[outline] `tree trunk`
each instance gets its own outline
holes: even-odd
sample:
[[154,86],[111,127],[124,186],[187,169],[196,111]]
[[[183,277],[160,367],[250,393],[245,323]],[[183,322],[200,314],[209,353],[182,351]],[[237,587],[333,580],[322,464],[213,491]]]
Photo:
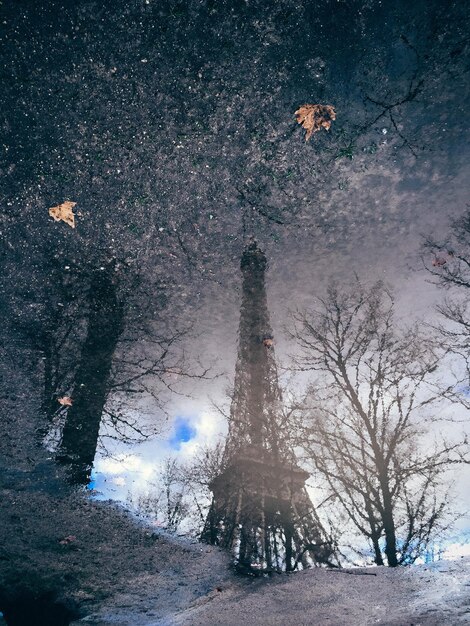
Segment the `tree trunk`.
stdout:
[[293,544],[293,530],[291,520],[290,512],[286,506],[286,510],[284,512],[284,518],[283,523],[285,535],[285,550],[286,572],[292,571]]
[[385,540],[385,552],[387,559],[388,567],[396,567],[398,564],[395,527],[393,515],[393,507],[392,500],[388,484],[386,478],[381,478],[381,487],[383,499],[383,506],[382,519],[384,528]]
[[372,540],[374,551],[375,556],[374,561],[376,565],[380,566],[384,565],[384,563],[379,543],[379,540],[380,536],[372,536],[371,538]]
[[57,400],[54,393],[53,375],[52,354],[51,341],[45,332],[45,337],[44,346],[42,350],[44,367],[43,382],[43,398],[41,406],[41,420],[40,424],[36,430],[36,435],[38,444],[42,445],[44,437],[46,436],[54,416],[59,407]]
[[87,334],[83,345],[72,396],[73,404],[68,411],[64,427],[58,460],[71,465],[71,482],[84,484],[88,483],[96,450],[103,409],[109,392],[109,379],[114,352],[123,328],[124,309],[117,297],[114,275],[114,267],[111,263],[103,270],[96,271],[93,275],[90,287],[90,310]]
[[379,543],[381,533],[378,529],[377,521],[371,504],[371,500],[370,496],[364,498],[364,505],[367,512],[370,529],[370,538],[372,542],[373,547],[375,556],[374,561],[376,565],[380,566],[384,565],[381,549]]

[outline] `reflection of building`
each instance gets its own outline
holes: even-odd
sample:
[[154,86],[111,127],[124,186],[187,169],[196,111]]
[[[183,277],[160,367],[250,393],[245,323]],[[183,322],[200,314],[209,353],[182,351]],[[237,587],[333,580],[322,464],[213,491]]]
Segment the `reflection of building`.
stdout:
[[297,466],[289,441],[278,383],[264,281],[266,257],[253,240],[246,248],[242,256],[243,290],[239,335],[239,349],[229,427],[222,472],[212,482],[213,501],[202,536],[204,541],[227,548],[232,552],[241,566],[249,571],[290,570],[317,562],[327,562],[331,552],[322,537],[320,527],[304,485],[309,474]]

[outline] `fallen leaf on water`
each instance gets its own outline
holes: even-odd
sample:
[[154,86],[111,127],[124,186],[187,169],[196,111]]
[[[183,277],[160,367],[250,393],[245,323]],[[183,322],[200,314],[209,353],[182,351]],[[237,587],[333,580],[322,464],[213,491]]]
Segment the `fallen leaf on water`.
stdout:
[[335,109],[332,105],[310,104],[304,104],[295,113],[297,121],[307,131],[305,139],[307,142],[313,133],[317,132],[323,128],[329,130],[332,121],[336,120],[336,114]]
[[63,221],[67,224],[72,228],[75,228],[75,217],[73,212],[73,208],[76,204],[76,202],[66,201],[63,203],[49,209],[49,215],[56,221]]
[[72,406],[73,402],[71,398],[69,397],[65,396],[57,399],[60,405],[65,406]]

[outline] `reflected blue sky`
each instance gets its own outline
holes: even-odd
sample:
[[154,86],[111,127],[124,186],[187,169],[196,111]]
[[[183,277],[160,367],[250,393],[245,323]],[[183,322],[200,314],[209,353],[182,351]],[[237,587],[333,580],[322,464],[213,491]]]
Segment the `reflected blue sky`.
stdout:
[[191,417],[177,416],[175,419],[173,426],[173,431],[168,441],[170,448],[174,450],[180,450],[182,443],[187,443],[196,437],[197,431],[192,422]]

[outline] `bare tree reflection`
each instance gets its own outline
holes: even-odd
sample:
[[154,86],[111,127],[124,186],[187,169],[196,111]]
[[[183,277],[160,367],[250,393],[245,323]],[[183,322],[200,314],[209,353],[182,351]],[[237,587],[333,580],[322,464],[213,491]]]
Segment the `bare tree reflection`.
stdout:
[[395,323],[393,297],[379,284],[367,291],[358,282],[349,294],[331,286],[325,299],[319,299],[314,309],[294,315],[296,326],[293,335],[301,351],[295,362],[298,370],[315,372],[317,376],[300,411],[299,429],[302,434],[299,442],[326,483],[331,505],[340,507],[355,527],[372,544],[376,565],[386,563],[391,567],[412,562],[425,553],[430,543],[445,529],[453,518],[451,502],[444,471],[456,463],[469,462],[466,440],[445,438],[433,442],[426,424],[440,411],[447,389],[442,389],[435,374],[443,354],[432,341],[416,328],[398,330]]

